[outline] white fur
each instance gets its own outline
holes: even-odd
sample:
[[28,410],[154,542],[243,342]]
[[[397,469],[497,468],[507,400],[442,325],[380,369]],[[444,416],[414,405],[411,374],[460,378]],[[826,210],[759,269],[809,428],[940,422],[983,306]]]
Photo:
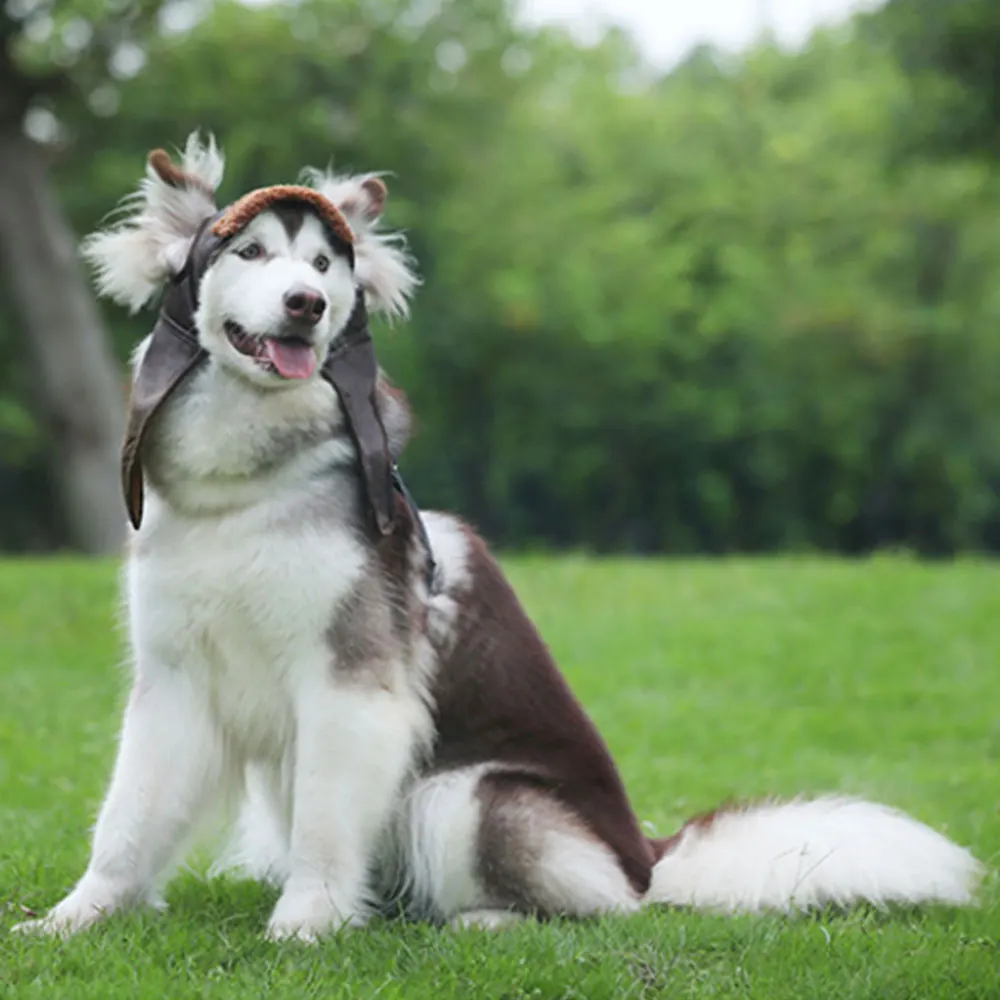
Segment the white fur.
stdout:
[[456,930],[470,929],[495,931],[524,922],[525,918],[522,914],[508,910],[481,909],[461,912],[450,919],[449,923],[452,928]]
[[612,913],[626,914],[638,910],[640,904],[615,856],[607,845],[568,822],[550,822],[541,835],[542,849],[537,871],[537,893],[551,911],[579,917]]
[[[307,450],[288,453],[286,463],[250,475],[247,471],[257,462],[278,420],[301,428],[336,420],[335,397],[327,384],[315,378],[278,392],[259,391],[250,396],[240,377],[234,376],[223,363],[204,367],[190,377],[193,393],[162,413],[160,424],[175,446],[163,449],[163,463],[170,480],[159,488],[174,509],[191,516],[235,512],[261,505],[275,518],[280,518],[288,491],[351,456],[350,446],[337,437]],[[145,523],[136,544],[143,548],[157,526],[157,496],[154,490],[150,498],[149,529]],[[308,498],[308,490],[294,494],[299,503]],[[203,522],[194,522],[192,528],[200,528]]]
[[719,815],[709,827],[688,826],[679,845],[656,865],[647,901],[729,912],[789,911],[830,904],[849,904],[864,900],[876,905],[939,902],[960,905],[970,904],[983,868],[968,852],[920,822],[887,806],[831,795],[814,800],[767,804]]
[[471,581],[468,566],[468,555],[469,545],[467,536],[459,520],[451,515],[435,511],[424,511],[421,516],[428,534],[442,578],[442,591],[466,591]]
[[376,173],[352,176],[340,176],[306,167],[305,179],[341,209],[355,233],[356,273],[360,284],[365,289],[369,308],[392,317],[405,317],[408,312],[408,302],[419,281],[412,269],[412,262],[405,249],[403,237],[401,233],[383,233],[378,231],[379,215],[365,186],[365,182],[378,177]]
[[451,915],[488,906],[477,872],[477,840],[481,811],[476,796],[476,788],[481,777],[492,769],[488,764],[451,772],[420,782],[410,794],[402,819],[403,828],[400,838],[403,843],[405,870],[415,899],[414,910],[432,916]]
[[227,875],[282,885],[288,876],[291,804],[285,800],[283,793],[292,787],[289,776],[282,776],[279,769],[254,763],[247,766],[245,774],[244,795],[238,816],[231,835],[224,848],[209,870],[209,877]]
[[429,511],[421,513],[431,546],[434,553],[441,585],[440,589],[428,603],[428,632],[442,650],[447,648],[453,640],[458,609],[455,595],[466,591],[471,583],[468,565],[468,540],[458,520],[452,516],[442,513]]
[[136,193],[125,199],[120,207],[128,216],[118,227],[97,232],[84,241],[81,248],[84,258],[95,267],[98,292],[136,312],[156,294],[170,275],[181,269],[199,224],[216,209],[209,191],[214,192],[222,181],[225,159],[211,138],[206,146],[201,143],[197,133],[192,133],[188,138],[181,161],[181,168],[200,182],[178,189],[164,182],[149,165]]
[[[205,275],[200,287],[200,302],[196,317],[201,345],[235,373],[265,388],[285,388],[287,383],[282,377],[267,373],[231,345],[224,331],[225,320],[236,322],[250,334],[260,336],[280,328],[285,321],[284,295],[296,287],[321,295],[326,303],[325,312],[310,333],[318,365],[322,363],[333,339],[349,318],[355,302],[355,281],[346,258],[332,254],[320,219],[308,214],[293,239],[274,213],[264,212],[253,219],[235,238]],[[255,243],[263,248],[264,258],[249,261],[239,258],[240,249]],[[321,256],[330,261],[328,270],[320,272],[313,263]]]

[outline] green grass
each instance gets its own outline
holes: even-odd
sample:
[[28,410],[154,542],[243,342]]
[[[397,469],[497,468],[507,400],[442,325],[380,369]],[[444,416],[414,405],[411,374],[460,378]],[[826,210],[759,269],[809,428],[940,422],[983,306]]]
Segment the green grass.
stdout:
[[[111,767],[124,688],[115,606],[114,566],[51,561],[0,563],[0,996],[74,998],[253,997],[608,998],[675,997],[835,998],[1000,997],[1000,888],[990,879],[981,910],[832,914],[805,919],[704,917],[684,912],[649,912],[637,918],[525,926],[493,936],[386,923],[330,940],[315,949],[266,943],[261,936],[275,893],[255,886],[181,875],[169,890],[170,911],[164,916],[125,916],[68,943],[8,937],[24,906],[39,912],[59,899],[85,866],[88,831]],[[1000,577],[989,563],[931,565],[886,558],[852,564],[811,559],[710,562],[591,562],[583,559],[506,561],[513,580],[616,755],[640,816],[666,834],[689,814],[731,796],[840,790],[890,802],[945,831],[993,866],[1000,861]]]

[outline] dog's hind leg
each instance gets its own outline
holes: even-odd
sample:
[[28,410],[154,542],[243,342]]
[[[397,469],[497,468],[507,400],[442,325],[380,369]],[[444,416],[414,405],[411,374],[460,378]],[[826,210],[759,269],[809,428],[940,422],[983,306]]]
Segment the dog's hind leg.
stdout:
[[94,831],[90,865],[74,889],[43,918],[18,925],[18,930],[66,935],[89,926],[116,910],[153,901],[159,882],[221,784],[223,755],[219,738],[206,709],[204,698],[200,698],[183,671],[161,667],[139,673],[127,705],[114,774]]
[[449,925],[454,929],[498,930],[520,923],[525,919],[524,915],[514,910],[487,909],[462,911],[449,920]]
[[282,776],[279,767],[263,764],[251,764],[246,767],[243,799],[232,835],[210,870],[210,876],[228,875],[260,881],[280,886],[286,880],[288,873],[290,832],[289,827],[290,806],[283,800]]
[[496,927],[519,915],[587,915],[638,910],[639,900],[614,853],[565,806],[532,781],[487,765],[446,772],[420,781],[411,792],[407,814],[407,855],[414,911],[420,915],[462,926]]

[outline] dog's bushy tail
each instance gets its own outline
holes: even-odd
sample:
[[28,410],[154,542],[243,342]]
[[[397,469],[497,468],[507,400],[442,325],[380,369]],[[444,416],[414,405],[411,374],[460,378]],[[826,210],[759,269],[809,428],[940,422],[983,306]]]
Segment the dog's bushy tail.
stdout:
[[654,842],[660,857],[645,901],[726,913],[801,910],[829,905],[844,906],[857,903],[909,905],[935,903],[969,906],[984,872],[983,866],[967,851],[919,821],[888,807],[838,795],[806,801],[772,802],[718,811],[688,822],[672,839]]

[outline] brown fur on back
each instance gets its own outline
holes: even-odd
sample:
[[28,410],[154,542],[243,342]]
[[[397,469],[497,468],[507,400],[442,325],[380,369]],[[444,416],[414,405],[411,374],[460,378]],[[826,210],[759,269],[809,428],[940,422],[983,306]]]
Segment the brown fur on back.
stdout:
[[456,597],[458,608],[454,639],[448,649],[442,649],[439,671],[433,691],[438,737],[434,758],[434,769],[458,768],[491,761],[507,766],[503,769],[561,802],[615,852],[633,888],[641,894],[648,890],[654,858],[651,845],[642,833],[607,747],[559,671],[549,651],[482,539],[468,529],[470,586]]

